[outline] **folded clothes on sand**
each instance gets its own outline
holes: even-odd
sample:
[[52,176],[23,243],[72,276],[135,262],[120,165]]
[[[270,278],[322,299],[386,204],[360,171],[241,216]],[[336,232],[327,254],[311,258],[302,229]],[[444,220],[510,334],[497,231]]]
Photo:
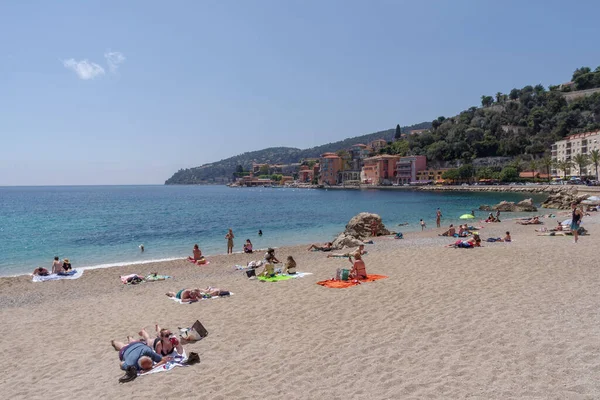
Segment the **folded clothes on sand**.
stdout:
[[301,278],[308,275],[312,275],[312,273],[297,272],[296,274],[289,275],[285,274],[281,275],[276,275],[272,277],[266,277],[264,276],[258,277],[258,280],[272,282],[287,280],[297,278]]
[[44,276],[34,275],[32,277],[32,282],[39,282],[59,280],[68,279],[77,279],[81,277],[83,273],[83,270],[72,270],[71,272],[59,274],[52,274]]
[[374,281],[387,278],[389,277],[382,275],[367,275],[367,279],[349,280],[346,281],[333,279],[317,282],[318,286],[319,285],[331,288],[346,288],[358,285],[362,283]]

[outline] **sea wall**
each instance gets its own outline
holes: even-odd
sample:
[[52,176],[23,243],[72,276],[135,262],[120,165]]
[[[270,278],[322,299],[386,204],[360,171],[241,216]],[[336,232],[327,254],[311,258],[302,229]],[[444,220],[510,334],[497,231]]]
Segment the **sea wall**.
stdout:
[[[388,186],[366,185],[359,186],[337,186],[325,187],[325,189],[332,190],[365,190],[374,189],[378,190],[423,191],[448,192],[500,192],[541,193],[551,194],[560,193],[569,193],[588,192],[589,187],[580,187],[572,185],[537,185],[531,186],[519,185],[509,186],[511,185],[470,186],[453,185],[435,186],[431,185],[423,186]],[[596,192],[595,187],[590,187],[589,192]],[[600,187],[596,190],[600,192]]]

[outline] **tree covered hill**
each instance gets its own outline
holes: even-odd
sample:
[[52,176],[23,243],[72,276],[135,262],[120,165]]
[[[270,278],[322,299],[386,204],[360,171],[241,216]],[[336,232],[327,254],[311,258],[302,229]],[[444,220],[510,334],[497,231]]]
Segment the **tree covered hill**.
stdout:
[[[287,164],[300,162],[304,159],[317,157],[326,152],[334,152],[346,149],[355,144],[362,143],[367,143],[380,138],[391,141],[395,133],[395,129],[388,130],[355,137],[307,149],[302,149],[286,147],[274,147],[256,151],[248,152],[222,160],[197,167],[180,170],[167,180],[164,184],[195,184],[221,182],[231,178],[239,164],[247,170],[252,166],[252,163]],[[431,127],[431,123],[426,122],[402,128],[403,133],[415,129],[427,129]]]

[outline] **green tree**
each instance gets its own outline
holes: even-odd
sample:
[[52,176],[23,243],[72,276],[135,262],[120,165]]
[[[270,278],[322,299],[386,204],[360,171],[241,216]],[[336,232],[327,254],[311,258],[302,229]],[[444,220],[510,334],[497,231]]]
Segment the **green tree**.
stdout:
[[259,175],[268,175],[269,173],[269,166],[265,164],[266,165],[262,165],[259,170]]
[[483,107],[488,107],[492,105],[494,101],[494,100],[492,96],[488,96],[485,95],[481,96],[481,103]]
[[510,100],[515,100],[519,98],[521,94],[521,91],[518,89],[515,88],[510,91],[509,96]]
[[581,153],[576,155],[573,159],[574,163],[578,166],[579,174],[580,177],[584,175],[583,171],[589,164],[590,163],[588,158],[587,155]]
[[594,165],[596,173],[596,180],[600,179],[599,178],[598,173],[598,167],[600,163],[600,151],[596,149],[590,152],[590,156],[589,160],[592,165]]
[[494,170],[490,167],[482,167],[477,170],[476,175],[478,179],[491,179],[495,176]]
[[556,162],[556,168],[563,171],[563,179],[566,180],[567,174],[570,173],[570,170],[573,164],[572,161],[568,160],[560,160]]
[[498,103],[504,102],[503,101],[503,94],[501,92],[497,92],[495,96],[497,104]]
[[470,164],[464,164],[458,168],[458,172],[460,180],[465,180],[470,181],[474,174],[474,169],[472,165]]
[[548,176],[548,182],[550,182],[550,177],[551,169],[553,165],[553,161],[551,157],[549,155],[545,155],[544,157],[540,159],[540,166],[541,164],[544,168]]
[[511,166],[506,166],[508,167],[503,168],[501,172],[500,173],[500,180],[504,182],[514,181],[515,180],[519,177],[519,173],[517,169],[516,168]]
[[243,166],[238,164],[236,168],[236,173],[243,173],[244,171],[244,170]]
[[398,140],[401,138],[402,132],[401,134],[401,129],[399,124],[397,124],[395,131],[394,139]]
[[394,141],[390,146],[390,153],[396,155],[404,156],[407,155],[410,149],[410,145],[409,145],[408,141],[404,140]]
[[582,75],[587,74],[591,72],[591,69],[588,67],[582,67],[575,70],[572,76],[572,81],[576,81],[577,78]]
[[442,174],[442,178],[445,180],[457,181],[460,177],[458,169],[449,169]]
[[538,166],[538,165],[537,161],[533,158],[532,159],[529,163],[529,168],[531,169],[532,175],[531,174],[532,179],[535,178],[536,170]]

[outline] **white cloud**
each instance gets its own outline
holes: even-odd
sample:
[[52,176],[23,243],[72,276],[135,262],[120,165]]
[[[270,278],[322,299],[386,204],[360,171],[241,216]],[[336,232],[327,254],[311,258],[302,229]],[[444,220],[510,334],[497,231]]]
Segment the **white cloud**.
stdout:
[[116,73],[119,65],[125,61],[125,56],[120,52],[115,52],[109,51],[104,54],[104,56],[107,62],[109,69],[112,73]]
[[100,75],[104,75],[105,71],[103,67],[95,63],[85,60],[77,61],[71,58],[63,61],[63,65],[68,69],[70,69],[76,73],[80,79],[87,80],[93,79]]

